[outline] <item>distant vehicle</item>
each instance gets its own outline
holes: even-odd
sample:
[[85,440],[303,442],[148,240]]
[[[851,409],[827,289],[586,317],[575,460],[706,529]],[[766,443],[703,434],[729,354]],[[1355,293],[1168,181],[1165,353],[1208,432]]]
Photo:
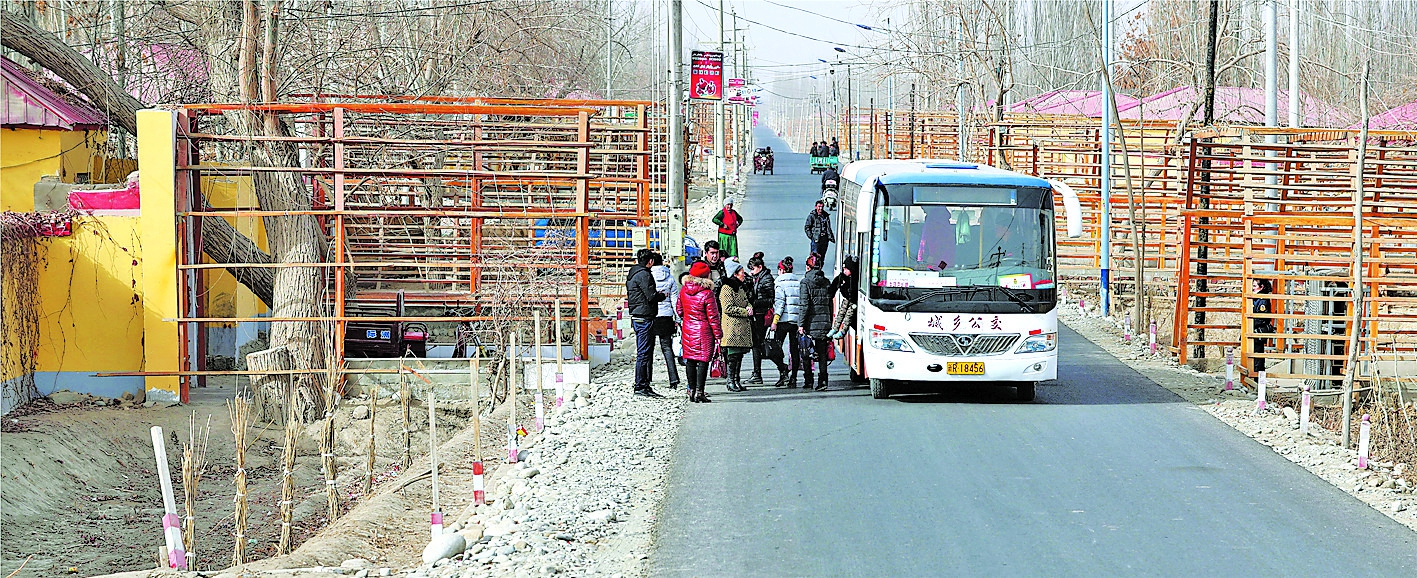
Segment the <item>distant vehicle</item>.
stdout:
[[853,379],[869,381],[873,398],[916,389],[939,389],[955,382],[993,382],[1015,387],[1019,400],[1032,401],[1038,382],[1057,379],[1057,272],[1054,191],[1063,196],[1068,236],[1081,235],[1081,213],[1076,194],[1064,184],[986,166],[947,160],[920,159],[864,161],[847,164],[842,176],[836,264],[849,256],[859,260],[861,274],[856,321],[845,336],[842,348]]
[[838,201],[839,183],[838,179],[825,179],[822,184],[822,195],[821,200],[826,210],[831,211],[836,210]]
[[753,162],[753,170],[754,174],[774,174],[774,159],[773,154],[769,152],[764,148],[760,148],[754,153]]
[[[425,323],[392,320],[386,321],[352,321],[347,323],[345,333],[346,357],[379,358],[397,358],[409,354],[415,357],[426,357],[429,331]],[[360,316],[367,317],[376,316],[381,314],[393,317],[404,317],[404,293],[400,291],[396,297],[395,307],[391,310],[387,308],[362,308],[354,312]]]
[[810,166],[810,173],[815,174],[822,173],[829,167],[838,167],[838,156],[809,156]]

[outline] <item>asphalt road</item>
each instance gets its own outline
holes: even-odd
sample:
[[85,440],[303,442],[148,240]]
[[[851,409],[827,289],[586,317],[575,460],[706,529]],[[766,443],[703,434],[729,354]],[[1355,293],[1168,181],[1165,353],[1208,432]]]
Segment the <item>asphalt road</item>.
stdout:
[[[838,374],[826,393],[757,386],[737,395],[711,385],[714,403],[695,405],[685,416],[649,566],[655,576],[1417,576],[1417,535],[1153,383],[1076,334],[1063,329],[1059,381],[1039,387],[1035,403],[1016,403],[1009,388],[967,387],[942,395],[901,396],[879,401]],[[806,156],[778,153],[778,175],[753,178],[744,207],[748,221],[740,237],[749,253],[758,246],[771,255],[803,251],[800,217],[816,195],[816,177],[805,175]],[[759,141],[784,151],[787,145],[760,130]]]

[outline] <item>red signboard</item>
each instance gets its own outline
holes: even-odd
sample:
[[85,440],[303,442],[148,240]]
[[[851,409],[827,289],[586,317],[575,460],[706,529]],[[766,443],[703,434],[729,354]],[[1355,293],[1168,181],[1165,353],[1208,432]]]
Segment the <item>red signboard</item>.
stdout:
[[690,98],[718,100],[723,99],[723,56],[722,52],[693,51],[691,55],[691,73]]

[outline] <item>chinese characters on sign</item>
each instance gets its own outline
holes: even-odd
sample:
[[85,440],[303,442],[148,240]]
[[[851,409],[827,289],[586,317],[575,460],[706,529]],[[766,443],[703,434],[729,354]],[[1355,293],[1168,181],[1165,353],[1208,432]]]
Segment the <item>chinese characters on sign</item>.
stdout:
[[[972,329],[981,329],[981,322],[989,321],[991,330],[1002,330],[1001,319],[998,315],[993,316],[992,319],[981,316],[970,316],[967,319],[960,315],[955,315],[950,324],[950,331],[959,330],[963,324]],[[927,326],[936,329],[944,329],[945,322],[943,315],[934,315],[927,320]]]
[[723,56],[722,52],[693,51],[691,57],[690,97],[697,99],[719,100],[723,98]]

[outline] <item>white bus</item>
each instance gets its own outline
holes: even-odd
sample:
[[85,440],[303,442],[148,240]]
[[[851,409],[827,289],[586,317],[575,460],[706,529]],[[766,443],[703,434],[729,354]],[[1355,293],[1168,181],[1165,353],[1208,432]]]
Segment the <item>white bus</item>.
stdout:
[[1081,235],[1080,209],[1075,193],[1064,184],[986,166],[947,160],[864,160],[847,165],[842,174],[836,269],[849,257],[858,261],[860,272],[857,319],[843,341],[844,356],[854,380],[869,380],[873,397],[881,399],[897,392],[935,389],[954,382],[993,382],[1016,387],[1019,400],[1032,401],[1038,382],[1057,379],[1057,273],[1054,190],[1063,196],[1069,236]]

